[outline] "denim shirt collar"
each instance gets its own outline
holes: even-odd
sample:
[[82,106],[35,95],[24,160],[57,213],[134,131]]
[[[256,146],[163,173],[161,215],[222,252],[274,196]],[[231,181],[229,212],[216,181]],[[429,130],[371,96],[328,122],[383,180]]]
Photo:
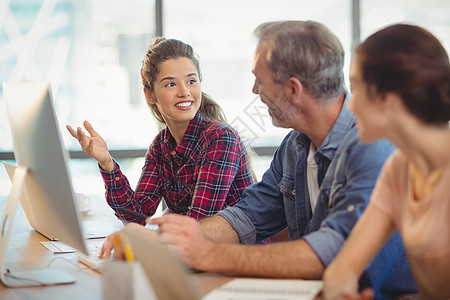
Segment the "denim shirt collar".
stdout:
[[[343,105],[338,117],[335,122],[332,128],[324,140],[322,144],[316,152],[316,155],[321,155],[331,160],[333,157],[337,148],[344,137],[348,131],[352,129],[355,125],[355,119],[353,114],[347,107],[348,103],[351,98],[351,94],[345,91],[345,97]],[[298,137],[298,141],[305,149],[309,149],[310,144],[311,140],[304,134],[300,133]]]

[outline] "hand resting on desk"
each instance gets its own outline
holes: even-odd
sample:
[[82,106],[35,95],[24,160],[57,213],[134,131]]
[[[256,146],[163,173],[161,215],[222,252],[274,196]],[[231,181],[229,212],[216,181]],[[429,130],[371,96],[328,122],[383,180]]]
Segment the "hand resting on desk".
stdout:
[[177,254],[182,261],[188,266],[196,270],[207,270],[208,262],[208,258],[216,246],[213,242],[206,237],[200,224],[195,219],[185,216],[174,214],[167,214],[157,218],[148,218],[146,223],[160,226],[159,227],[159,240],[164,243]]
[[[103,259],[112,257],[111,256],[114,249],[113,255],[115,259],[123,260],[127,260],[127,256],[125,252],[125,247],[129,245],[125,234],[123,234],[123,228],[122,230],[114,233],[105,238],[105,240],[99,254],[99,258]],[[145,227],[139,224],[135,223],[130,223],[126,225],[127,230],[132,230],[147,238],[155,241],[159,241],[160,239],[157,231]]]

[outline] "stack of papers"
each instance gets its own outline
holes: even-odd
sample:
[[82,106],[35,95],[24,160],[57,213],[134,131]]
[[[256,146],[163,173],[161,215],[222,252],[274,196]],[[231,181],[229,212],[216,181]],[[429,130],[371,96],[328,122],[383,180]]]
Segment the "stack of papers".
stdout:
[[248,300],[254,299],[265,300],[273,299],[280,300],[289,300],[293,299],[300,300],[310,300],[315,298],[321,290],[323,283],[322,281],[302,280],[269,279],[268,279],[235,279],[217,288],[203,298],[203,300],[218,300],[225,299],[230,300],[234,299],[239,300],[243,299]]

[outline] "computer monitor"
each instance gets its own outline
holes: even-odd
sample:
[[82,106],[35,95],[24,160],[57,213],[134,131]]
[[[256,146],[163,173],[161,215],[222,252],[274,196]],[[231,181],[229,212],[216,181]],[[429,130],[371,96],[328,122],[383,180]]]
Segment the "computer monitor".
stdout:
[[74,282],[71,276],[62,275],[59,269],[55,275],[50,273],[56,269],[48,269],[31,272],[36,274],[6,272],[4,265],[5,255],[11,232],[16,208],[21,196],[25,193],[29,201],[30,209],[33,213],[34,228],[56,238],[82,252],[87,253],[86,245],[81,224],[81,214],[78,209],[67,164],[68,154],[63,144],[51,95],[50,84],[41,82],[4,82],[3,87],[9,121],[13,138],[14,155],[18,166],[14,173],[12,188],[1,224],[0,251],[0,261],[2,269],[1,279],[4,284],[11,287],[20,286],[55,284]]

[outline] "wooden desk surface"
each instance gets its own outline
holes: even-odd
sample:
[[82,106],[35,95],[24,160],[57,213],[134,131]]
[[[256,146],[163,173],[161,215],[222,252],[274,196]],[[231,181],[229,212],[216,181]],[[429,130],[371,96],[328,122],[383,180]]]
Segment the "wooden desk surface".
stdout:
[[[16,213],[16,218],[13,226],[13,230],[7,253],[5,267],[14,271],[31,270],[49,268],[55,268],[62,269],[66,271],[76,278],[76,282],[73,284],[45,287],[9,288],[0,283],[0,299],[10,300],[14,299],[62,299],[66,300],[77,299],[102,299],[102,286],[100,274],[79,263],[75,253],[61,254],[54,254],[39,243],[42,241],[48,241],[45,237],[35,231],[29,224],[21,207],[19,206]],[[216,287],[231,280],[231,277],[215,274],[200,273],[193,275],[200,284],[201,294],[205,295]],[[104,199],[100,198],[93,198],[94,209],[86,218],[91,218],[97,220],[107,220],[117,225],[118,230],[121,224],[114,215],[112,210],[108,207]],[[5,198],[0,198],[0,213],[2,216],[7,199]]]

